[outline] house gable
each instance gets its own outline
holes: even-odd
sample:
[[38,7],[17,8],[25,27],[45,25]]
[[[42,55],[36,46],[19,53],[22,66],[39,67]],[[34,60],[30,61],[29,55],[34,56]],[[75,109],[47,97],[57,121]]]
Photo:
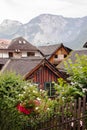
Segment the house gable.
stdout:
[[40,52],[41,50],[44,55],[44,57],[46,57],[49,61],[51,63],[55,65],[58,65],[60,62],[61,61],[70,53],[71,49],[65,46],[61,43],[62,44],[58,44],[46,46],[40,46],[40,48],[39,46]]
[[41,52],[37,49],[38,48],[34,46],[22,37],[17,37],[19,38],[12,39],[12,41],[8,40],[0,40],[0,58],[13,58],[11,57],[18,58],[24,57],[37,56],[42,56]]
[[61,46],[55,50],[49,58],[48,57],[49,62],[55,65],[58,65],[66,56],[67,58],[67,56],[70,52],[62,43]]
[[60,78],[64,78],[64,75],[60,72],[52,65],[45,59],[42,61],[41,62],[41,63],[37,65],[37,66],[24,76],[24,77],[26,80],[30,80],[35,83],[38,83],[40,88],[44,89],[44,84],[47,82],[54,82],[52,81],[57,82],[57,79]]
[[25,50],[36,51],[38,49],[30,43],[22,37],[18,37],[18,38],[13,39],[8,47],[8,50],[21,50],[19,51],[23,50],[21,51]]

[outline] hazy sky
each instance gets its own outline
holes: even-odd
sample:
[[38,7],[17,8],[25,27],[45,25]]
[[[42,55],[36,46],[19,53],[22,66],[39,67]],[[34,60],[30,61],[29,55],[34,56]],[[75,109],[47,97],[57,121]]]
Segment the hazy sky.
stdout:
[[87,16],[87,0],[0,0],[0,23],[5,19],[17,20],[23,23],[26,23],[30,21],[30,19],[31,19],[41,14],[46,13],[60,15],[62,15],[66,17],[80,17]]

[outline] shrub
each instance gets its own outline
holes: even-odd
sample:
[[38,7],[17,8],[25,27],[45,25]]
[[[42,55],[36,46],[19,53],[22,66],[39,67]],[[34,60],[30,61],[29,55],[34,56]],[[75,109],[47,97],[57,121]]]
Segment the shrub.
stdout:
[[70,84],[63,80],[64,79],[59,78],[58,81],[58,83],[54,83],[54,85],[56,92],[56,97],[60,106],[61,105],[64,103],[69,102],[76,98],[84,96],[84,94],[81,90]]
[[75,58],[77,59],[75,60],[74,64],[70,58],[67,63],[66,61],[65,64],[65,68],[69,76],[68,80],[70,80],[73,86],[74,86],[84,92],[86,92],[87,90],[87,55],[84,55],[80,56],[77,54]]
[[0,130],[14,130],[16,126],[18,130],[19,129],[23,123],[24,122],[22,117],[18,115],[20,114],[17,111],[15,106],[17,105],[18,99],[18,95],[23,91],[23,87],[25,83],[22,78],[22,77],[18,75],[18,77],[15,73],[9,72],[7,72],[3,74],[0,74]]
[[39,91],[37,86],[34,84],[29,83],[28,81],[24,81],[21,76],[14,74],[16,73],[9,72],[4,73],[6,74],[1,74],[0,77],[0,130],[15,130],[16,127],[16,130],[21,130],[29,126],[33,127],[37,127],[37,125],[41,120],[43,121],[47,119],[47,116],[46,116],[48,113],[49,118],[53,113],[56,101],[53,101],[48,98],[47,93],[43,90],[41,90]]
[[21,115],[22,114],[27,115],[28,117],[28,122],[29,126],[33,127],[37,127],[37,125],[38,125],[40,121],[44,121],[51,116],[53,115],[51,114],[53,114],[56,103],[55,99],[54,101],[49,99],[47,95],[47,92],[43,90],[41,90],[39,91],[36,85],[32,84],[27,82],[26,86],[24,86],[24,92],[21,94],[19,96],[20,103],[18,105],[18,109]]

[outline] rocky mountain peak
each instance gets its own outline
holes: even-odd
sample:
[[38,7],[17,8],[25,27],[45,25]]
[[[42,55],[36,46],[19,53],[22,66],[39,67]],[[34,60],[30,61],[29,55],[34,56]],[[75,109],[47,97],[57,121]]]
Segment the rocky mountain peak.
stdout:
[[67,18],[60,15],[44,14],[42,14],[34,18],[27,23],[26,24],[22,24],[22,23],[18,21],[10,20],[7,19],[3,21],[0,25],[0,38],[11,39],[21,36],[25,38],[31,43],[37,46],[42,45],[46,45],[48,43],[52,44],[65,43],[63,44],[72,48],[79,48],[83,46],[83,45],[87,40],[87,16],[82,18]]

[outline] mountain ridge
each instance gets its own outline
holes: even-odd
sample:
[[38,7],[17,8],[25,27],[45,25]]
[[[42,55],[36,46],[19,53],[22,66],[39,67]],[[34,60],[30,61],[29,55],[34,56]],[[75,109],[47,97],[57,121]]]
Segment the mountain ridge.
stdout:
[[64,17],[60,15],[44,14],[42,14],[32,19],[28,22],[24,24],[16,20],[9,20],[7,19],[3,21],[0,25],[0,38],[8,39],[12,39],[20,36],[24,37],[27,40],[33,44],[37,46],[51,44],[65,43],[63,44],[74,49],[75,48],[81,48],[83,45],[87,40],[87,16],[80,18],[70,18]]

